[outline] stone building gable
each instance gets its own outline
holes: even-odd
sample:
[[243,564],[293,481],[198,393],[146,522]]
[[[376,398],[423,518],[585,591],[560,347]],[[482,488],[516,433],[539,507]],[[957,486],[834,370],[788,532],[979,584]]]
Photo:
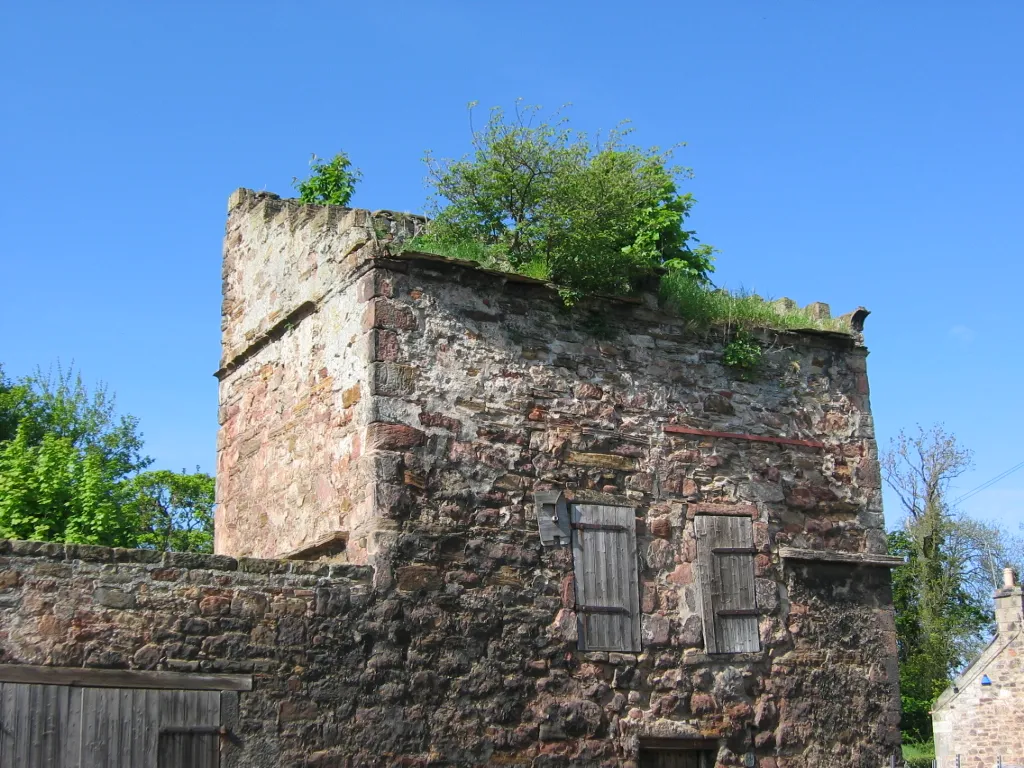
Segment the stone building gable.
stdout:
[[994,595],[997,629],[996,635],[988,646],[937,700],[932,714],[939,768],[956,768],[958,755],[961,768],[971,768],[996,765],[998,760],[1007,767],[1024,765],[1024,598],[1011,570],[1007,568],[1003,587]]

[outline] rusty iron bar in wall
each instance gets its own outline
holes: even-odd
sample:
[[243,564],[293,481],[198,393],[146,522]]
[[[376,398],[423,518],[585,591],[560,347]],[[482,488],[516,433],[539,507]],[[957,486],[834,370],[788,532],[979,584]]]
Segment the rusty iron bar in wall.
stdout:
[[700,429],[678,425],[663,425],[664,433],[702,436],[742,440],[821,449],[826,448],[825,444],[819,441],[800,439],[754,435],[750,434],[722,432]]

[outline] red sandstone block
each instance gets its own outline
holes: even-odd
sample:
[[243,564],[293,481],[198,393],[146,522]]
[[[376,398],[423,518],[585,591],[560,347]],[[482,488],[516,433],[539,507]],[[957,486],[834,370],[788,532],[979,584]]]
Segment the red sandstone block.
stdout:
[[419,415],[420,423],[425,426],[442,428],[456,434],[461,432],[462,425],[459,420],[440,414],[423,411]]
[[365,441],[367,450],[403,450],[423,444],[426,436],[424,432],[411,426],[401,424],[373,423],[368,426]]
[[696,714],[704,713],[714,711],[716,707],[716,703],[712,695],[700,692],[696,692],[691,696],[690,705],[691,711]]
[[401,330],[414,330],[417,326],[415,314],[410,307],[384,298],[376,298],[367,304],[362,323],[364,330],[378,329]]
[[691,563],[681,563],[667,577],[668,581],[672,583],[682,585],[693,583],[692,568]]
[[386,330],[376,330],[371,334],[370,345],[370,362],[394,362],[399,359],[400,347],[397,332]]
[[389,297],[393,296],[393,277],[383,270],[375,269],[370,272],[361,278],[358,285],[358,297],[360,301],[368,301],[377,297]]
[[649,521],[649,530],[652,536],[663,538],[670,538],[671,526],[668,518],[657,518]]
[[563,578],[560,589],[562,606],[565,608],[571,609],[575,607],[576,598],[575,591],[575,580],[573,574],[569,574]]

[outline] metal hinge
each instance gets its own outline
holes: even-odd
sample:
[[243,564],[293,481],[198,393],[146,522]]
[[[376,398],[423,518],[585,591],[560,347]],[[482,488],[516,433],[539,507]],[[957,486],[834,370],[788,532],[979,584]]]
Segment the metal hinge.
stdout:
[[573,523],[571,527],[578,530],[609,531],[617,531],[626,532],[630,530],[628,527],[621,525],[614,524],[588,523],[578,522],[580,523]]
[[627,608],[610,606],[597,606],[577,605],[576,611],[580,613],[602,614],[631,615]]

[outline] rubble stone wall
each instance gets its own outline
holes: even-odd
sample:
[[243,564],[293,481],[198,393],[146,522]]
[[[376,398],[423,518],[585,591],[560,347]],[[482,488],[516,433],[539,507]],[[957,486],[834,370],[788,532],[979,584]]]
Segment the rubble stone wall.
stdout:
[[[221,370],[217,552],[281,556],[332,532],[345,534],[347,561],[373,566],[373,586],[366,613],[338,620],[338,637],[352,631],[364,639],[364,657],[351,649],[333,674],[337,686],[365,686],[367,702],[343,718],[344,739],[317,735],[317,749],[346,760],[369,743],[429,764],[630,765],[642,738],[707,738],[717,746],[720,766],[878,766],[898,748],[898,693],[889,573],[883,569],[782,559],[782,547],[871,556],[886,551],[879,470],[869,405],[865,350],[856,334],[762,332],[763,363],[753,376],[722,364],[729,329],[699,332],[653,300],[591,299],[569,309],[549,285],[389,247],[412,233],[419,222],[403,215],[317,208],[240,190],[232,199],[225,250],[225,355]],[[571,550],[540,545],[533,492],[562,489],[569,501],[633,507],[639,548],[642,653],[579,653]],[[760,652],[707,656],[696,571],[695,515],[749,514],[753,525]]]
[[890,619],[885,571],[854,572],[846,566],[808,566],[786,571],[786,606],[774,609],[788,638],[761,654],[710,658],[696,650],[697,638],[652,644],[640,654],[579,653],[553,618],[567,602],[563,588],[569,550],[540,547],[535,535],[487,527],[451,534],[416,527],[400,535],[393,564],[399,575],[396,590],[374,590],[367,567],[0,541],[0,663],[252,674],[255,690],[239,694],[239,714],[221,763],[227,768],[286,766],[637,766],[639,737],[698,737],[712,741],[721,766],[742,766],[748,754],[762,767],[879,766],[893,737],[885,663]]

